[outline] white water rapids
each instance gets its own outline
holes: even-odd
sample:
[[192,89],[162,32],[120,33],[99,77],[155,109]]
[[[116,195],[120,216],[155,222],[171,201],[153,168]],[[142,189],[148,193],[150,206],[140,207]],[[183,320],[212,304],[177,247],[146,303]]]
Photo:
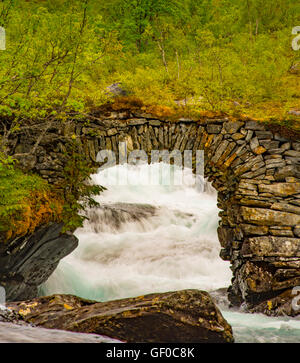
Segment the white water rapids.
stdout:
[[[191,288],[209,291],[230,286],[231,274],[229,262],[222,261],[219,256],[220,248],[217,235],[218,218],[217,194],[207,182],[204,190],[195,186],[193,174],[187,172],[184,185],[163,185],[166,181],[163,177],[158,186],[148,185],[149,173],[154,171],[155,165],[150,166],[146,165],[132,166],[123,165],[104,170],[92,176],[93,182],[109,188],[97,198],[102,208],[89,211],[89,220],[75,233],[79,240],[79,247],[70,255],[61,261],[56,271],[42,287],[42,294],[65,293],[99,301],[104,301],[136,296],[154,292],[164,292]],[[236,342],[298,342],[300,338],[300,321],[296,319],[269,318],[265,316],[231,311],[224,305],[220,306],[224,316],[232,326]],[[128,168],[130,172],[130,185],[126,184]],[[174,175],[180,178],[181,172],[177,167]]]

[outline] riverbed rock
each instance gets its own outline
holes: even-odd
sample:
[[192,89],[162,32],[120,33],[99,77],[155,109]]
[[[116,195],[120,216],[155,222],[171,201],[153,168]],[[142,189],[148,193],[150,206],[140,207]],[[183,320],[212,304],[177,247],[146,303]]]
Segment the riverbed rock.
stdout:
[[0,343],[121,343],[123,342],[107,337],[93,334],[89,334],[69,332],[57,330],[53,330],[36,327],[34,327],[27,325],[19,325],[10,323],[6,323],[0,322]]
[[64,330],[76,332],[98,334],[133,343],[176,343],[233,342],[232,328],[223,317],[208,293],[197,290],[184,290],[184,291],[161,293],[107,302],[98,302],[86,300],[70,295],[55,295],[37,298],[29,301],[13,303],[9,306],[22,315],[25,321],[46,328]]
[[25,324],[21,315],[15,311],[10,309],[7,309],[5,306],[1,305],[0,305],[0,322],[16,324]]

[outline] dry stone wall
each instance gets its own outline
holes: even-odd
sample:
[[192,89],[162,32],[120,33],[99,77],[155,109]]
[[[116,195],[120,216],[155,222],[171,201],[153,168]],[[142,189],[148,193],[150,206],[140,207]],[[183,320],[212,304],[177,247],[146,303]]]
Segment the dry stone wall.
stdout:
[[205,175],[218,192],[218,206],[220,210],[220,219],[218,233],[221,246],[220,257],[231,262],[233,275],[232,284],[229,290],[229,298],[233,305],[247,304],[248,308],[273,309],[269,302],[276,299],[278,312],[278,296],[289,296],[293,287],[300,285],[300,142],[289,140],[267,129],[265,124],[253,121],[230,121],[226,119],[210,119],[199,121],[184,119],[176,121],[160,120],[150,115],[139,113],[113,112],[105,115],[91,118],[89,122],[81,121],[55,125],[48,131],[34,155],[21,155],[31,150],[39,130],[32,130],[28,133],[19,134],[11,142],[12,154],[18,155],[22,165],[29,170],[37,172],[51,183],[55,183],[63,177],[65,141],[75,136],[80,144],[80,149],[87,159],[95,163],[98,151],[106,149],[113,150],[118,156],[120,142],[127,142],[128,152],[135,149],[144,150],[149,154],[153,150],[194,150],[205,150]]

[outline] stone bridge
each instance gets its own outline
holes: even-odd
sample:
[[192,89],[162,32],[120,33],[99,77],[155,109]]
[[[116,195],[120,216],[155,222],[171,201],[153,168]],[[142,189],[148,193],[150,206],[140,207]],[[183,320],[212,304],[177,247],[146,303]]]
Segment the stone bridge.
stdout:
[[[58,123],[49,129],[34,155],[19,158],[21,162],[27,169],[37,172],[51,183],[57,182],[63,175],[65,146],[66,140],[75,139],[75,135],[81,151],[87,159],[95,163],[98,151],[106,149],[111,150],[118,154],[120,142],[127,142],[129,152],[134,149],[143,150],[150,154],[152,150],[192,150],[194,154],[198,150],[204,150],[205,158],[204,172],[206,177],[218,192],[219,222],[218,233],[221,246],[220,257],[231,262],[233,275],[232,284],[229,290],[229,298],[233,305],[240,305],[245,301],[248,307],[267,313],[279,308],[292,298],[292,288],[300,284],[300,141],[293,141],[269,130],[265,124],[253,121],[233,121],[213,118],[200,121],[181,119],[177,121],[163,120],[148,114],[124,112],[109,112],[103,115],[93,116],[87,121],[68,122],[62,126]],[[27,134],[21,133],[11,140],[12,154],[29,153],[40,130],[31,129]]]

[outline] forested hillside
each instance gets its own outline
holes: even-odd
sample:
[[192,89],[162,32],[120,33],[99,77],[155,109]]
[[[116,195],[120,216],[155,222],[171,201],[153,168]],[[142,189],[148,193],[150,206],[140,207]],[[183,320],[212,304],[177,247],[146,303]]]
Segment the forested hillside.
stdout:
[[[70,164],[66,170],[65,182],[60,191],[50,195],[43,179],[24,174],[15,168],[16,160],[8,156],[8,140],[16,131],[25,130],[33,134],[33,125],[41,132],[29,154],[34,155],[41,140],[54,121],[64,121],[83,116],[112,100],[107,87],[117,83],[129,97],[120,101],[142,106],[155,107],[163,113],[190,116],[224,113],[234,117],[248,116],[252,118],[280,123],[293,129],[299,129],[300,99],[300,51],[292,49],[292,42],[297,34],[292,35],[292,29],[300,24],[300,2],[293,0],[64,0],[2,0],[0,4],[0,25],[6,31],[6,49],[0,52],[0,232],[9,231],[7,236],[22,233],[47,219],[59,219],[62,215],[72,230],[83,222],[76,212],[85,208],[77,201],[85,197],[88,203],[93,203],[89,196],[100,191],[83,184],[90,172],[77,153],[69,152]],[[63,196],[61,190],[68,190]]]
[[82,112],[106,102],[108,97],[106,87],[113,83],[120,82],[126,91],[147,103],[188,109],[221,111],[233,114],[244,114],[263,119],[277,118],[282,119],[295,118],[295,115],[289,116],[287,111],[299,109],[299,95],[300,52],[292,49],[292,29],[300,23],[300,3],[293,0],[160,0],[71,0],[5,0],[0,3],[0,25],[5,28],[7,37],[7,49],[0,52],[0,111],[2,115],[22,118],[43,117],[50,114],[61,114],[70,109]]

